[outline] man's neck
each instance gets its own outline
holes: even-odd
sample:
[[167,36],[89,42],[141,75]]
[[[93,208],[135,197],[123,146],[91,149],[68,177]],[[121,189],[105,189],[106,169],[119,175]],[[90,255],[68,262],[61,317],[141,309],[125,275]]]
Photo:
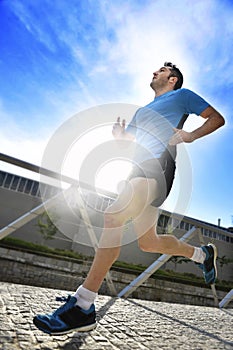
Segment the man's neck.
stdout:
[[160,96],[170,91],[173,91],[173,89],[161,88],[160,90],[159,88],[153,91],[155,91],[155,98]]

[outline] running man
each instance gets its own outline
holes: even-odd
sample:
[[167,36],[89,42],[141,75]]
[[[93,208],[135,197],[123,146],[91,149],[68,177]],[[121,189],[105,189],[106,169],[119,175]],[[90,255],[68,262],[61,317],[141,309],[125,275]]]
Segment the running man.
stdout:
[[[104,217],[104,228],[96,254],[89,272],[83,284],[77,290],[73,296],[69,296],[64,305],[51,314],[35,316],[33,322],[43,332],[54,335],[63,334],[73,331],[90,331],[96,327],[96,316],[94,302],[106,274],[119,256],[121,243],[121,238],[125,222],[130,218],[133,218],[134,228],[138,238],[138,245],[143,251],[187,257],[200,265],[203,271],[206,284],[214,284],[217,275],[216,266],[217,251],[213,243],[199,248],[178,240],[174,235],[157,235],[156,226],[158,215],[158,208],[164,201],[170,192],[175,172],[176,145],[181,142],[190,143],[213,132],[224,124],[224,118],[202,98],[188,89],[182,89],[183,77],[179,69],[170,62],[165,62],[164,66],[153,73],[153,78],[150,85],[155,93],[155,98],[151,103],[137,111],[126,129],[124,120],[118,118],[113,127],[113,136],[118,140],[136,141],[140,146],[136,156],[136,161],[138,165],[133,167],[132,172],[115,202],[106,211]],[[188,115],[193,113],[206,119],[202,126],[189,133],[181,129]]]

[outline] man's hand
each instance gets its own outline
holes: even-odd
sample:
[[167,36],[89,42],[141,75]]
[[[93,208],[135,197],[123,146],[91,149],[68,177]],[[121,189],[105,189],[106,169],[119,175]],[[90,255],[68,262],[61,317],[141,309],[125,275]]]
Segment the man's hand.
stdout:
[[119,139],[123,139],[125,135],[125,122],[126,122],[124,118],[121,123],[120,117],[119,116],[116,123],[114,123],[112,131],[112,133],[114,137],[114,138]]
[[208,106],[200,115],[204,118],[206,119],[205,123],[200,127],[196,129],[191,132],[186,132],[183,130],[181,130],[174,128],[175,133],[171,138],[169,142],[170,145],[174,145],[178,144],[182,142],[190,143],[196,140],[213,132],[219,128],[224,125],[225,121],[221,114],[212,107]]
[[171,138],[169,142],[169,145],[176,145],[183,142],[188,143],[190,143],[194,141],[195,139],[192,133],[193,132],[187,132],[181,129],[174,128],[175,133],[174,134]]

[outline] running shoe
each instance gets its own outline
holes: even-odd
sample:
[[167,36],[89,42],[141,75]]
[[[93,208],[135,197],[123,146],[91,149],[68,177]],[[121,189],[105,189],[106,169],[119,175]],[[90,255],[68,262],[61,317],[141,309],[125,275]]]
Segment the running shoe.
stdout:
[[215,283],[217,276],[217,269],[216,265],[217,253],[217,249],[215,245],[210,243],[207,245],[200,248],[205,252],[206,256],[206,257],[203,264],[198,264],[199,266],[203,271],[203,273],[206,284],[210,285]]
[[38,315],[34,317],[33,322],[36,327],[42,331],[51,335],[61,335],[66,334],[73,331],[84,332],[90,331],[96,327],[96,318],[95,307],[93,303],[89,310],[85,310],[76,305],[77,299],[73,296],[68,296],[68,298],[56,298],[57,301],[66,301],[64,305],[63,305],[51,314]]

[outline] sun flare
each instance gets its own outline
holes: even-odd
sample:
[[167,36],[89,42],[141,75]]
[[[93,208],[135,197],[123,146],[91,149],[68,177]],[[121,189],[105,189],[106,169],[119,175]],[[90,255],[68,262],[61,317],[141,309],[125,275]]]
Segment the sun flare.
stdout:
[[111,134],[112,126],[110,125],[106,125],[87,132],[74,142],[69,149],[63,162],[62,173],[88,185],[93,186],[93,189],[99,189],[114,193],[118,193],[118,185],[121,181],[126,179],[131,169],[131,164],[129,160],[114,156],[113,157],[106,155],[106,161],[103,153],[107,153],[115,142],[112,137],[112,132]]

